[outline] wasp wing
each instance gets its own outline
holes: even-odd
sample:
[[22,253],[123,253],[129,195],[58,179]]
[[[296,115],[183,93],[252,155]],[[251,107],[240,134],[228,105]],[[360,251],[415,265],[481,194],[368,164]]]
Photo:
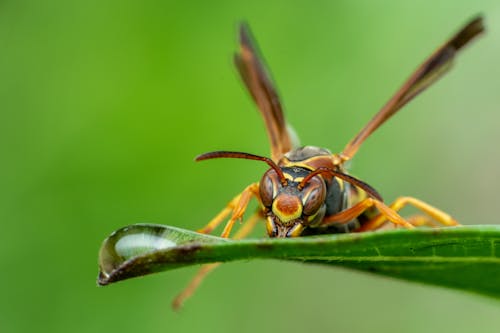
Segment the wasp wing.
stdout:
[[282,157],[282,155],[292,149],[292,145],[285,121],[281,104],[278,95],[268,72],[253,40],[249,27],[245,24],[241,24],[239,33],[240,43],[240,52],[235,54],[234,61],[243,81],[245,84],[264,119],[271,146],[271,159],[276,162]]
[[410,77],[399,90],[357,135],[354,139],[349,142],[340,156],[344,161],[352,158],[366,138],[407,103],[441,77],[450,69],[455,55],[459,50],[473,39],[484,31],[482,17],[478,17],[471,21],[442,46],[435,51]]

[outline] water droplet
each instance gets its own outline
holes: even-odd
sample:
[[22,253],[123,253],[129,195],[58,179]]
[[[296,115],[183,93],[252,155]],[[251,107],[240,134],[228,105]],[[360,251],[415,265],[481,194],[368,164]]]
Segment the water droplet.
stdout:
[[163,225],[149,224],[136,224],[119,229],[112,233],[102,244],[99,254],[99,260],[100,272],[98,280],[99,284],[104,285],[110,283],[110,277],[120,269],[124,263],[131,259],[153,253],[159,251],[194,242],[206,243],[221,240],[216,237],[201,234]]

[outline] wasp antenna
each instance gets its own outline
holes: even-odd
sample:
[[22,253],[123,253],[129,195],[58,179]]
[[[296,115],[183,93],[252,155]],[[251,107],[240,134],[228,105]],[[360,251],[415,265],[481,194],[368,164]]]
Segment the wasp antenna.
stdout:
[[348,182],[357,187],[358,187],[364,191],[370,196],[380,201],[383,201],[383,199],[379,193],[372,187],[364,182],[356,178],[341,172],[336,171],[332,169],[324,167],[320,167],[310,173],[306,176],[304,178],[298,186],[300,189],[304,188],[307,183],[315,176],[321,174],[327,174],[341,179]]
[[201,161],[209,159],[222,158],[235,158],[262,161],[268,164],[271,168],[275,170],[279,177],[282,184],[286,186],[287,182],[286,178],[280,167],[273,161],[269,158],[262,156],[241,152],[220,151],[213,151],[215,152],[210,152],[202,154],[196,157],[194,161]]

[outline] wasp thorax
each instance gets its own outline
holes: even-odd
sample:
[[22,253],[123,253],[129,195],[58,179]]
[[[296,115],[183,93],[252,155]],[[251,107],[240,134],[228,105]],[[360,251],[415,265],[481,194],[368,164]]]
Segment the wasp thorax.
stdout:
[[312,177],[303,184],[303,179],[312,171],[307,169],[298,167],[282,167],[282,171],[285,177],[286,183],[273,168],[265,173],[260,182],[260,197],[267,214],[267,230],[270,237],[291,237],[300,236],[303,230],[312,224],[316,223],[322,219],[324,215],[326,207],[325,202],[327,189],[324,180],[320,175]]

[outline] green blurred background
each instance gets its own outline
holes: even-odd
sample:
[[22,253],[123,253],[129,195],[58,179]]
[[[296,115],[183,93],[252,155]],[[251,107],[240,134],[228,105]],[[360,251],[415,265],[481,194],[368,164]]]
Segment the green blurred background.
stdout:
[[[500,302],[479,296],[338,269],[268,261],[227,264],[215,271],[180,313],[171,312],[170,301],[196,271],[194,267],[97,288],[97,252],[103,239],[118,227],[139,222],[154,222],[195,229],[203,225],[234,195],[250,182],[258,180],[266,167],[256,162],[231,160],[193,163],[194,155],[223,148],[268,155],[268,143],[262,122],[233,68],[231,55],[236,48],[236,27],[239,20],[248,20],[277,82],[289,119],[305,143],[327,147],[336,153],[362,127],[419,63],[476,13],[484,13],[489,32],[461,54],[453,71],[389,122],[365,143],[352,164],[352,172],[378,189],[389,201],[402,194],[419,197],[453,214],[464,224],[498,223],[497,215],[500,159],[498,125],[500,121],[500,5],[497,0],[469,1],[204,1],[37,1],[0,0],[0,226],[0,332],[195,332],[200,331],[235,332],[275,331],[378,332],[496,332],[500,326]],[[254,237],[265,235],[261,227]]]

